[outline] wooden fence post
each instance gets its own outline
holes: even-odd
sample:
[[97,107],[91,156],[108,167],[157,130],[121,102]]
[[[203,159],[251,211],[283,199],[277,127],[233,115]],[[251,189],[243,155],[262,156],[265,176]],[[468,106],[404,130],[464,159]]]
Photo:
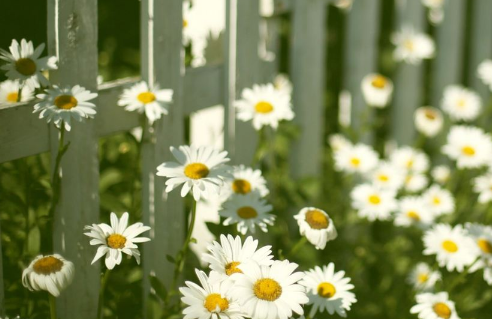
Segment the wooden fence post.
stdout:
[[[84,234],[84,226],[99,222],[99,199],[98,188],[99,170],[97,153],[98,143],[93,119],[81,123],[73,123],[72,130],[66,135],[71,144],[61,163],[61,192],[60,201],[54,216],[54,252],[59,253],[75,264],[75,275],[73,283],[65,290],[57,300],[57,308],[60,318],[83,319],[96,318],[100,273],[98,264],[90,266],[96,250],[89,245],[89,239]],[[80,85],[93,92],[97,90],[97,61],[98,57],[97,44],[97,0],[48,0],[48,40],[49,54],[58,56],[58,70],[51,73],[51,81],[62,85]],[[51,143],[52,157],[54,161],[58,148],[58,130],[52,126]],[[97,104],[97,99],[95,102],[98,108],[104,107]]]
[[4,303],[5,298],[4,289],[4,283],[3,279],[4,277],[3,268],[2,251],[1,232],[1,226],[0,228],[0,316],[3,316],[5,313],[4,308],[5,310]]

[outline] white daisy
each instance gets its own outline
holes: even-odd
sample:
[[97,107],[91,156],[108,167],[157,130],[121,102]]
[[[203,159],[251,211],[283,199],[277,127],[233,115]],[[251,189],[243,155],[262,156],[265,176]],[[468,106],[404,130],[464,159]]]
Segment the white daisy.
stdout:
[[428,137],[432,137],[437,135],[441,131],[444,122],[443,117],[441,111],[435,108],[431,107],[419,107],[415,112],[414,121],[415,119],[415,124],[417,131],[424,135]]
[[78,85],[71,88],[67,87],[61,88],[57,86],[46,90],[46,94],[39,94],[35,96],[42,101],[34,105],[34,109],[33,113],[39,112],[39,118],[46,118],[48,123],[52,122],[60,129],[62,122],[67,131],[71,131],[71,119],[81,122],[86,118],[94,118],[96,111],[94,103],[89,102],[98,96],[98,93],[93,93]]
[[370,171],[376,167],[378,163],[378,154],[370,147],[364,144],[357,144],[352,146],[341,149],[334,154],[335,158],[335,168],[340,171],[343,171],[353,173],[355,172],[360,173],[366,173]]
[[455,203],[454,198],[451,192],[443,188],[438,185],[433,185],[423,193],[422,197],[424,201],[431,211],[434,216],[437,217],[446,214],[452,214],[455,208]]
[[417,304],[410,309],[411,314],[418,314],[418,319],[460,319],[456,311],[454,302],[449,300],[448,293],[446,292],[435,293],[424,293],[416,295]]
[[477,177],[473,180],[473,188],[476,193],[479,194],[478,201],[481,203],[487,203],[491,201],[492,201],[492,172],[488,172],[487,174]]
[[254,84],[252,88],[248,88],[244,89],[241,95],[242,99],[235,102],[235,106],[237,110],[237,118],[242,121],[247,121],[252,120],[253,127],[258,130],[267,125],[275,129],[278,127],[278,122],[282,120],[292,120],[294,117],[291,104],[290,96],[280,91],[276,90],[273,84],[259,85]]
[[371,174],[371,180],[374,185],[381,188],[386,189],[399,190],[403,185],[405,181],[405,170],[398,168],[394,167],[391,163],[385,162],[381,162],[375,170]]
[[86,226],[85,229],[91,231],[84,234],[92,238],[90,244],[99,246],[92,262],[92,264],[105,255],[105,264],[108,269],[112,269],[122,261],[122,252],[130,256],[134,256],[138,264],[140,263],[140,253],[136,244],[139,243],[150,241],[150,238],[144,237],[137,237],[142,233],[151,229],[150,227],[146,226],[139,222],[128,226],[128,213],[124,213],[119,220],[115,213],[111,213],[110,218],[111,226],[105,223],[95,224],[91,226]]
[[227,225],[237,224],[237,230],[244,235],[248,232],[255,233],[256,227],[259,227],[263,232],[267,232],[267,225],[273,225],[275,219],[275,215],[267,214],[272,210],[272,206],[268,204],[264,199],[262,199],[258,193],[251,192],[245,195],[239,194],[232,194],[228,200],[222,204],[222,208],[219,212],[219,215],[226,218],[222,224]]
[[202,197],[206,199],[213,195],[219,194],[220,187],[223,185],[223,179],[230,177],[229,167],[223,164],[229,161],[226,151],[219,151],[207,146],[197,147],[193,146],[179,146],[179,148],[170,147],[171,152],[178,162],[165,162],[157,167],[157,175],[170,178],[166,182],[167,187],[165,191],[168,193],[182,184],[181,196],[184,197],[191,191],[195,200],[198,201]]
[[406,175],[404,185],[404,190],[413,193],[418,192],[425,188],[427,186],[428,182],[428,178],[424,174],[420,173],[415,173],[411,172]]
[[336,238],[337,236],[337,232],[332,220],[326,212],[320,209],[312,207],[305,207],[296,215],[293,217],[297,220],[301,235],[306,237],[310,243],[314,245],[318,249],[324,249],[327,242]]
[[233,296],[237,298],[241,304],[248,317],[258,319],[287,319],[292,317],[294,312],[302,316],[303,312],[302,305],[310,301],[306,295],[304,287],[296,283],[305,275],[301,272],[294,272],[298,265],[287,260],[282,261],[276,261],[270,266],[261,266],[255,263],[250,263],[239,266],[244,275],[238,276],[233,292]]
[[416,65],[420,63],[422,59],[429,59],[434,56],[435,48],[432,38],[425,34],[417,32],[412,26],[406,26],[399,32],[395,33],[392,37],[392,41],[396,48],[394,52],[394,57],[396,61],[401,61]]
[[10,52],[0,49],[0,59],[8,62],[0,68],[7,71],[6,76],[12,80],[18,80],[28,86],[32,90],[40,87],[40,83],[43,86],[49,86],[50,84],[48,80],[43,75],[42,71],[56,69],[57,57],[49,57],[39,58],[45,46],[44,44],[39,45],[35,50],[31,41],[28,42],[24,39],[21,40],[20,45],[14,38],[10,47],[9,46]]
[[241,165],[239,166],[234,166],[232,172],[233,178],[226,179],[223,187],[221,190],[221,197],[228,198],[232,193],[239,194],[247,194],[251,192],[258,192],[262,198],[269,194],[269,191],[266,186],[266,181],[262,174],[261,170],[257,169],[255,170],[251,168]]
[[346,137],[341,134],[333,134],[328,137],[328,142],[331,148],[334,153],[346,148],[354,146],[353,145]]
[[423,5],[427,7],[429,9],[428,16],[429,20],[434,24],[438,24],[441,23],[444,17],[444,11],[443,7],[445,0],[422,0]]
[[488,164],[492,155],[492,141],[489,135],[479,128],[470,126],[460,126],[452,126],[447,137],[447,144],[442,147],[442,152],[452,159],[457,161],[458,168],[478,168]]
[[392,81],[388,78],[382,75],[378,74],[367,74],[363,79],[361,83],[361,87],[364,99],[367,105],[372,107],[383,108],[389,104],[393,90],[393,85]]
[[276,89],[290,96],[291,95],[293,90],[293,86],[289,78],[286,74],[278,74],[274,79],[273,84],[275,88]]
[[444,184],[448,182],[450,178],[451,174],[450,168],[448,166],[444,165],[439,165],[435,167],[431,170],[431,175],[434,180],[435,181],[441,184]]
[[382,220],[387,220],[390,218],[390,214],[397,209],[397,202],[395,198],[396,194],[394,190],[384,190],[369,184],[361,184],[354,188],[351,193],[352,204],[353,208],[357,209],[359,216],[363,218],[367,217],[371,222],[377,219]]
[[155,87],[151,89],[144,80],[123,91],[118,101],[118,106],[124,106],[126,111],[136,111],[139,113],[144,113],[144,112],[151,125],[155,121],[161,118],[163,114],[167,116],[169,104],[172,102],[173,90],[171,89],[166,89],[160,90]]
[[185,282],[186,286],[179,289],[182,295],[181,301],[188,306],[183,311],[184,319],[243,319],[244,315],[240,306],[236,300],[231,297],[231,290],[233,287],[233,282],[229,281],[211,283],[208,277],[204,272],[197,269],[195,271],[200,282],[201,286],[189,281]]
[[485,85],[489,86],[490,90],[492,90],[492,60],[487,59],[480,63],[477,70],[478,76],[482,81]]
[[432,228],[425,232],[423,239],[425,248],[423,253],[426,255],[436,255],[436,257],[440,267],[445,267],[449,271],[457,270],[458,272],[462,272],[466,266],[468,266],[472,264],[478,256],[478,250],[475,243],[472,238],[468,236],[466,232],[461,225],[458,225],[453,228],[449,225],[443,224],[437,224]]
[[335,312],[342,317],[347,317],[347,311],[350,310],[352,304],[356,302],[355,294],[349,291],[355,287],[350,283],[351,279],[345,276],[345,272],[341,271],[335,272],[334,263],[330,263],[322,268],[318,266],[306,272],[304,278],[299,282],[305,286],[309,297],[309,302],[312,306],[309,316],[313,318],[318,311],[322,312],[326,310],[332,316]]
[[445,88],[442,104],[442,110],[449,115],[451,119],[456,121],[460,120],[465,121],[471,121],[476,119],[480,113],[482,107],[482,103],[479,95],[472,90],[456,85],[451,85]]
[[490,286],[492,285],[492,281],[490,277],[490,271],[492,268],[492,227],[480,224],[474,223],[467,223],[465,226],[467,230],[469,235],[475,243],[478,249],[477,250],[480,258],[470,269],[470,273],[480,269],[484,268],[484,278]]
[[423,227],[430,225],[434,221],[434,216],[427,204],[422,197],[416,196],[408,196],[402,198],[399,202],[399,207],[395,219],[395,225],[407,227],[413,225],[417,225]]
[[437,281],[441,280],[441,275],[439,271],[434,271],[430,268],[428,264],[423,262],[420,262],[413,268],[408,277],[408,282],[413,285],[416,290],[423,291],[427,291],[433,289]]
[[[17,81],[8,80],[0,83],[0,104],[4,103],[5,104],[12,104],[20,102],[27,102],[33,98],[33,90],[27,86],[23,86]],[[19,90],[22,86],[21,94],[21,98],[18,102],[19,96]]]
[[216,241],[212,242],[207,248],[210,253],[204,253],[202,256],[202,260],[208,263],[211,270],[211,278],[216,277],[219,281],[223,281],[229,278],[233,279],[243,272],[237,266],[247,263],[253,262],[258,264],[261,266],[270,266],[273,262],[271,252],[271,246],[265,246],[258,249],[258,240],[254,240],[252,236],[247,237],[243,244],[242,244],[240,236],[233,237],[232,235],[220,235],[220,243]]
[[409,146],[403,146],[393,151],[390,155],[390,162],[396,167],[409,171],[413,172],[422,173],[427,171],[429,167],[429,160],[427,155],[421,151],[417,149],[413,148]]
[[22,277],[22,284],[31,291],[38,291],[43,290],[47,291],[53,296],[58,297],[62,291],[72,282],[74,276],[75,268],[72,262],[68,261],[58,254],[42,256],[44,255],[37,256],[23,272]]
[[352,6],[354,0],[335,0],[337,1],[331,2],[331,3],[338,8],[342,10],[347,11],[351,10]]

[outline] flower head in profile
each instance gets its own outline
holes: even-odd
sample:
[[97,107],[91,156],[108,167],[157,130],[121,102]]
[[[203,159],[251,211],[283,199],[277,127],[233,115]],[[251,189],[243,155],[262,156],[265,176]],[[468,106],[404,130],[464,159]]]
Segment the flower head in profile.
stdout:
[[94,118],[96,112],[95,105],[90,101],[97,97],[97,93],[93,93],[78,85],[71,87],[67,87],[61,88],[57,86],[53,86],[51,89],[47,89],[45,94],[38,94],[36,97],[42,100],[34,105],[34,113],[39,113],[39,118],[45,118],[48,123],[53,122],[59,129],[64,123],[64,127],[67,131],[71,131],[71,119],[81,122],[87,118]]
[[224,164],[229,161],[226,151],[219,151],[207,146],[198,146],[179,146],[179,148],[171,147],[170,149],[173,155],[178,162],[165,162],[157,167],[157,175],[167,177],[166,186],[166,192],[169,192],[183,184],[180,196],[184,197],[191,191],[195,200],[198,201],[202,197],[206,199],[215,194],[219,194],[220,187],[224,184],[224,179],[230,177],[229,167]]
[[391,213],[397,209],[397,202],[395,198],[396,194],[395,190],[385,190],[369,184],[361,184],[354,188],[351,193],[352,207],[358,210],[358,213],[361,218],[368,218],[371,222],[377,219],[382,220],[387,220],[391,217]]
[[313,207],[304,207],[298,214],[294,216],[298,223],[300,234],[306,237],[310,243],[314,245],[316,249],[324,249],[327,242],[336,238],[337,236],[337,232],[334,224],[332,220],[326,212],[320,209]]
[[163,89],[161,90],[156,87],[151,89],[146,82],[142,81],[123,91],[118,102],[118,106],[124,106],[126,111],[136,111],[139,113],[145,113],[146,116],[150,124],[161,118],[164,115],[168,114],[168,107],[172,101],[173,91],[172,89]]
[[284,120],[291,120],[295,117],[292,109],[290,96],[284,92],[276,90],[273,84],[268,84],[264,85],[253,85],[253,87],[244,89],[241,96],[241,100],[235,101],[235,106],[237,110],[237,118],[242,121],[252,121],[253,127],[257,130],[261,129],[264,126],[270,126],[275,130],[278,126],[279,121]]
[[[16,81],[8,80],[0,83],[0,104],[14,104],[20,102],[25,102],[30,101],[33,97],[33,90],[26,86],[22,86],[19,81],[15,80]],[[19,101],[19,91],[21,88],[21,95]]]
[[347,311],[351,310],[351,305],[357,301],[354,293],[350,292],[354,287],[350,282],[351,278],[345,277],[345,271],[335,272],[334,263],[330,263],[322,268],[318,266],[306,272],[304,278],[299,282],[306,288],[309,299],[309,304],[313,304],[309,315],[312,319],[318,311],[322,312],[326,310],[332,316],[335,312],[342,317],[347,317]]
[[441,280],[441,274],[437,271],[433,271],[427,263],[420,262],[413,268],[408,277],[408,281],[416,290],[423,291],[428,291],[433,289],[437,281]]
[[490,163],[490,159],[492,156],[492,141],[491,137],[478,127],[457,125],[459,126],[452,126],[447,137],[447,143],[442,148],[442,152],[452,159],[456,160],[458,168],[477,168],[482,167]]
[[418,314],[418,319],[460,319],[456,311],[454,302],[449,300],[448,292],[440,292],[435,294],[433,293],[421,293],[416,296],[417,304],[410,309],[411,314]]
[[426,34],[417,32],[413,27],[406,26],[399,32],[395,33],[392,37],[392,41],[396,48],[394,52],[394,57],[396,61],[401,61],[415,65],[420,64],[423,59],[429,59],[434,56],[435,48],[433,40]]
[[364,144],[358,144],[346,147],[341,149],[334,154],[335,158],[335,168],[340,171],[343,171],[351,173],[359,173],[363,174],[369,172],[377,166],[378,162],[378,156],[376,152],[370,147]]
[[105,264],[108,269],[112,269],[122,261],[122,253],[135,257],[138,264],[140,263],[140,253],[136,244],[139,243],[150,241],[148,237],[137,237],[144,232],[150,230],[150,227],[146,226],[139,222],[128,226],[128,222],[129,214],[125,212],[119,220],[115,213],[111,213],[110,217],[111,225],[102,223],[84,227],[88,232],[84,234],[92,238],[89,244],[99,246],[92,262],[92,264],[105,255]]
[[362,93],[367,105],[373,107],[379,108],[383,108],[389,104],[393,90],[393,85],[392,81],[388,78],[380,74],[367,74],[363,79],[361,85]]
[[7,77],[12,80],[18,80],[33,90],[41,86],[49,86],[49,82],[45,77],[42,72],[46,70],[56,69],[57,57],[49,57],[39,58],[44,49],[45,45],[43,43],[34,49],[33,42],[22,39],[20,43],[14,39],[9,48],[10,52],[0,49],[0,59],[8,62],[0,68],[6,70]]
[[238,166],[234,166],[232,172],[232,178],[226,179],[223,187],[221,190],[221,197],[228,198],[232,194],[247,194],[251,192],[257,192],[262,198],[269,194],[269,190],[266,186],[266,181],[259,169],[254,169],[247,167],[243,165]]
[[469,89],[456,85],[451,85],[445,88],[442,104],[443,111],[447,113],[453,121],[458,121],[460,120],[465,121],[471,121],[477,118],[482,108],[480,96],[475,92]]
[[451,174],[450,168],[448,166],[444,165],[438,165],[432,169],[431,174],[432,178],[438,183],[442,185],[448,182],[450,178]]
[[492,89],[492,60],[487,59],[480,63],[477,70],[478,76],[481,79],[484,84],[488,86],[491,91]]
[[47,291],[53,296],[58,297],[62,291],[72,282],[74,276],[75,268],[72,262],[68,261],[58,254],[42,256],[44,255],[37,256],[23,272],[22,277],[22,285],[32,291],[38,291],[43,290]]
[[441,111],[435,108],[431,107],[419,107],[415,112],[414,121],[415,119],[415,124],[417,131],[424,135],[428,137],[433,137],[437,135],[441,130],[444,124],[444,120]]

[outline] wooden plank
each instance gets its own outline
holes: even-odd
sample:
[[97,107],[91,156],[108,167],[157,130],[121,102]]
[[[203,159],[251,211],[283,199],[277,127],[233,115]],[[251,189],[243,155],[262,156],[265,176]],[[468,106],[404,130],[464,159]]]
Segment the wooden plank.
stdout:
[[0,229],[0,316],[6,315],[4,309],[6,308],[4,307],[5,293],[4,293],[3,268],[2,248],[1,233],[1,226]]
[[[415,132],[413,117],[416,108],[422,106],[422,87],[423,65],[414,65],[402,62],[398,66],[395,76],[394,83],[394,92],[391,113],[391,129],[392,135],[398,144],[411,144],[414,138]],[[396,31],[400,31],[404,26],[412,26],[417,30],[423,32],[426,22],[425,9],[420,1],[408,1],[401,1],[396,3],[397,23]]]
[[[98,145],[94,121],[87,121],[83,123],[73,123],[72,131],[65,136],[71,144],[61,163],[62,180],[60,201],[54,216],[54,251],[61,254],[75,265],[75,276],[72,284],[57,299],[57,308],[59,317],[77,319],[96,317],[100,276],[100,264],[90,265],[95,253],[83,231],[83,226],[99,222],[99,199],[98,188],[99,170],[97,153]],[[97,61],[98,57],[97,44],[97,0],[48,0],[48,46],[50,54],[59,56],[58,70],[50,74],[52,81],[61,85],[80,85],[92,91],[97,91]],[[53,161],[58,149],[57,130],[51,125],[50,141]]]
[[224,102],[224,88],[222,84],[224,77],[224,65],[214,65],[195,68],[187,68],[185,77],[184,78],[184,90],[188,93],[183,96],[183,103],[185,111],[187,115],[205,108],[225,103]]
[[296,177],[319,174],[321,170],[322,149],[323,141],[324,91],[325,30],[326,14],[326,4],[324,0],[313,0],[311,1],[295,1],[293,9],[293,32],[291,69],[294,89],[293,96],[293,101],[295,116],[294,120],[301,128],[301,136],[294,146],[291,160],[292,174]]
[[234,102],[236,99],[236,78],[237,56],[237,0],[226,0],[226,22],[224,48],[224,66],[223,70],[224,80],[223,85],[224,107],[224,149],[228,150],[231,157],[235,152],[235,132],[236,128],[235,121],[235,115]]

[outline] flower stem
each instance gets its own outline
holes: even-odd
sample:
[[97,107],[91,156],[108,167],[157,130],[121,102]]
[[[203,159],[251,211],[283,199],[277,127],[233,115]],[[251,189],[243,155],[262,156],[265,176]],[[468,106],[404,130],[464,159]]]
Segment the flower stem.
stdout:
[[98,303],[97,316],[98,319],[103,318],[102,312],[103,312],[104,299],[104,295],[106,288],[108,280],[110,273],[110,269],[107,268],[101,280],[101,284],[100,288],[99,297]]
[[22,94],[22,92],[23,84],[20,84],[19,87],[17,97],[17,102],[21,102]]
[[56,308],[56,299],[52,294],[48,293],[49,297],[50,311],[51,319],[57,319]]
[[302,248],[307,241],[307,238],[304,236],[302,236],[294,246],[291,250],[286,256],[287,258],[292,257],[293,257],[296,252],[301,248]]

